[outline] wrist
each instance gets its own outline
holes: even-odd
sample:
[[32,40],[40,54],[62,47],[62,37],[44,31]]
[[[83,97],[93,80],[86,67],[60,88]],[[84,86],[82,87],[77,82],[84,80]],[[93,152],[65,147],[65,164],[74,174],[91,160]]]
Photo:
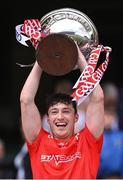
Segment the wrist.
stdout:
[[87,65],[88,64],[84,56],[78,46],[78,69],[79,67],[80,71],[83,71]]
[[78,67],[82,73],[83,69],[84,70],[88,63],[87,63],[85,59],[84,58],[84,61],[82,57],[78,62]]

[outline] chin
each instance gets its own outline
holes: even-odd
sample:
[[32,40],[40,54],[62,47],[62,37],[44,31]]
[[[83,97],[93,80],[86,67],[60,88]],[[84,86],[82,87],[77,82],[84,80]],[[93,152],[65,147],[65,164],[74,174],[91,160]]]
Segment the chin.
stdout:
[[67,133],[55,133],[55,138],[60,139],[64,139],[64,140],[69,138],[73,135],[71,135]]

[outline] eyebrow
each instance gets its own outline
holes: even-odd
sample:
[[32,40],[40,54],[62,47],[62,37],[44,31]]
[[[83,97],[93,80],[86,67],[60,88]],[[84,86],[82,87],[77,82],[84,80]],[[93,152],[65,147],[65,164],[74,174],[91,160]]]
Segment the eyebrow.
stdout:
[[53,107],[49,108],[49,111],[56,110],[59,108],[51,108]]
[[[50,112],[54,110],[59,110],[59,108],[53,107],[52,107],[49,109],[49,113]],[[72,108],[68,107],[63,107],[62,110],[72,110]]]

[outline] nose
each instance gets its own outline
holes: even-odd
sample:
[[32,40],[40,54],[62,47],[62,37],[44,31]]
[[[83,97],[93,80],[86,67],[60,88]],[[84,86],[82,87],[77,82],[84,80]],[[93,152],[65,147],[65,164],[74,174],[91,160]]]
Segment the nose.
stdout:
[[57,118],[59,119],[63,119],[63,113],[61,112],[59,112]]

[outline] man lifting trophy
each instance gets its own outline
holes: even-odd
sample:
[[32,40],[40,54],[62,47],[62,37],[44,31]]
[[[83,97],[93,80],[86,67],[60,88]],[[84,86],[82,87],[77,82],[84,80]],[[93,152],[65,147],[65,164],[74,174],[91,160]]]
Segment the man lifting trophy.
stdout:
[[[99,165],[100,154],[103,141],[104,119],[104,97],[102,89],[100,85],[100,81],[108,65],[111,48],[99,44],[98,33],[96,28],[91,19],[85,14],[78,10],[71,8],[60,8],[52,11],[43,16],[40,20],[36,19],[26,19],[23,24],[16,26],[16,38],[23,45],[28,46],[27,41],[31,42],[35,49],[35,54],[36,60],[28,77],[27,78],[20,95],[20,101],[22,125],[25,138],[28,148],[33,176],[33,178],[48,179],[91,179],[96,178]],[[73,88],[74,90],[71,95],[60,93],[53,94],[48,97],[46,101],[46,107],[47,121],[52,131],[48,132],[42,127],[42,118],[36,105],[35,101],[35,97],[40,83],[40,79],[43,71],[54,76],[61,76],[70,72],[76,68],[80,70],[81,74]],[[85,114],[85,127],[75,134],[74,129],[79,117],[77,109],[78,107],[88,96],[89,99]],[[105,59],[98,67],[97,64],[101,53],[105,53]]]

